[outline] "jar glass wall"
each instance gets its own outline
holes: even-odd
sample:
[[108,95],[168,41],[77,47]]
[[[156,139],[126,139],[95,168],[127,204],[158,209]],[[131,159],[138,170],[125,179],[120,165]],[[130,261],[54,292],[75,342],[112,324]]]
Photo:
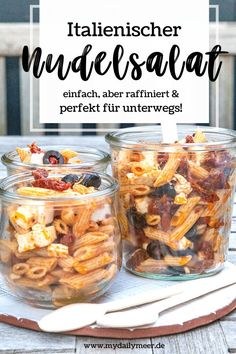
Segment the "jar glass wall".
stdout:
[[[95,177],[102,179],[99,189],[90,194],[72,195],[54,195],[52,190],[29,187],[33,178],[30,173],[22,173],[17,175],[5,178],[0,185],[0,192],[2,203],[2,212],[0,249],[1,271],[11,292],[34,306],[51,307],[58,307],[69,303],[89,301],[103,294],[110,286],[121,266],[121,239],[116,217],[116,195],[118,187],[114,179],[108,175],[102,174],[87,173],[91,181]],[[59,179],[65,175],[53,174],[49,177]],[[84,192],[85,188],[83,185],[80,189]]]
[[[81,171],[91,171],[106,172],[107,167],[110,162],[110,155],[106,152],[102,150],[84,146],[84,147],[73,145],[54,145],[52,146],[40,146],[40,149],[42,149],[43,153],[35,153],[32,155],[36,158],[30,159],[29,148],[20,149],[19,152],[23,154],[22,159],[25,161],[22,161],[17,151],[12,151],[4,154],[1,159],[2,163],[6,166],[8,175],[12,175],[18,173],[26,171],[32,171],[38,168],[42,168],[46,169],[55,173],[61,172],[66,174],[68,170],[74,170],[78,169]],[[64,157],[64,164],[59,161],[55,164],[47,162],[47,164],[43,162],[43,157],[44,153],[50,151],[58,153],[62,153]],[[68,162],[68,158],[70,158],[69,164]],[[24,155],[26,156],[24,160]]]
[[162,137],[160,127],[156,126],[123,129],[107,135],[106,139],[111,148],[113,174],[118,180],[120,184],[120,193],[119,218],[123,239],[124,262],[127,269],[136,274],[147,277],[161,279],[165,278],[178,280],[210,275],[222,269],[227,256],[228,242],[231,224],[231,217],[235,186],[235,163],[236,135],[233,131],[222,129],[203,127],[199,130],[196,126],[179,126],[179,143],[171,144],[161,144]]

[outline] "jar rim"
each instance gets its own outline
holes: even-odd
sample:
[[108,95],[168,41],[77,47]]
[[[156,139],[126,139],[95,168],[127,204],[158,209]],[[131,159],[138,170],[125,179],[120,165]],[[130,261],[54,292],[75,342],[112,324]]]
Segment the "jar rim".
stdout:
[[183,150],[183,148],[188,150],[189,149],[194,148],[194,151],[207,151],[224,150],[228,148],[236,147],[236,132],[233,130],[222,128],[211,127],[198,125],[178,125],[177,127],[179,132],[186,132],[186,135],[193,134],[198,128],[204,133],[209,135],[214,134],[220,136],[225,135],[225,139],[216,141],[209,141],[205,143],[171,143],[151,142],[147,142],[134,140],[127,138],[126,140],[125,136],[130,134],[134,136],[143,133],[157,134],[161,135],[161,125],[156,125],[148,126],[140,126],[129,128],[125,128],[114,131],[110,133],[106,134],[105,139],[108,144],[112,147],[140,150],[156,150],[159,152],[174,152]]
[[[59,149],[61,150],[66,149],[70,149],[78,152],[78,154],[89,154],[100,157],[95,161],[83,162],[75,164],[54,164],[56,165],[51,164],[49,165],[41,164],[25,163],[15,158],[19,156],[16,151],[11,151],[6,153],[2,155],[1,160],[4,165],[8,167],[10,166],[19,167],[26,167],[30,169],[35,169],[45,167],[50,167],[50,169],[63,168],[68,167],[73,169],[78,168],[78,169],[87,168],[104,164],[108,164],[110,160],[110,154],[105,151],[101,149],[93,148],[87,146],[67,145],[44,145],[40,147],[46,150],[54,150]],[[22,149],[26,149],[25,147]]]
[[[29,201],[49,202],[64,202],[91,199],[101,197],[105,197],[113,194],[118,191],[119,187],[117,180],[111,176],[107,174],[98,172],[93,172],[89,171],[84,173],[92,175],[95,174],[100,176],[102,183],[106,183],[108,184],[104,189],[96,191],[96,192],[88,194],[72,196],[49,196],[45,197],[35,196],[37,197],[31,196],[26,196],[18,195],[17,193],[9,191],[8,188],[12,187],[18,183],[28,182],[34,179],[31,173],[27,171],[10,176],[6,177],[0,181],[0,195],[2,199],[7,200],[17,200],[24,201],[22,200]],[[50,174],[50,177],[57,177],[62,174],[58,173],[55,175]]]

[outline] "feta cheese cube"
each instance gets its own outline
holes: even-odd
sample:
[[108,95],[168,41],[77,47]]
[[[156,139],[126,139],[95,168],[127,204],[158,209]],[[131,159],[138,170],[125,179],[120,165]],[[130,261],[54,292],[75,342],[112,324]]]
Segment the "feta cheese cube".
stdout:
[[49,256],[54,257],[64,257],[68,256],[68,246],[61,244],[56,244],[56,243],[48,246],[47,251],[48,249]]

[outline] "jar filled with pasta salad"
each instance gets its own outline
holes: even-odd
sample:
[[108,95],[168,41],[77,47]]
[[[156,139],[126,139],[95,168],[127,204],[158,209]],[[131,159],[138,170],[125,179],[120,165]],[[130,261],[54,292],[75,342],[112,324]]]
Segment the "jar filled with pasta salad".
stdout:
[[8,152],[3,155],[1,159],[2,163],[6,166],[8,175],[11,175],[25,171],[32,171],[38,168],[43,168],[55,173],[67,173],[67,171],[79,169],[81,171],[89,171],[106,172],[108,165],[110,162],[110,155],[106,152],[102,150],[84,146],[68,145],[44,146],[39,145],[35,142],[34,142],[24,147],[18,147],[13,151]]
[[175,280],[190,279],[214,274],[222,269],[227,256],[228,242],[231,224],[231,217],[235,187],[236,147],[236,132],[228,130],[207,127],[185,126],[179,126],[179,140],[172,144],[162,143],[162,134],[159,126],[148,126],[123,129],[107,135],[106,139],[111,148],[113,173],[120,183],[120,201],[118,219],[120,224],[123,240],[124,262],[127,269],[135,274],[150,278]]
[[116,197],[118,186],[115,180],[109,175],[91,172],[76,173],[72,170],[70,174],[53,174],[49,175],[47,170],[39,169],[31,173],[27,172],[5,178],[0,184],[0,191],[2,207],[0,250],[1,272],[11,292],[34,306],[47,307],[58,307],[69,303],[89,301],[101,295],[109,288],[121,266],[121,238],[117,222]]

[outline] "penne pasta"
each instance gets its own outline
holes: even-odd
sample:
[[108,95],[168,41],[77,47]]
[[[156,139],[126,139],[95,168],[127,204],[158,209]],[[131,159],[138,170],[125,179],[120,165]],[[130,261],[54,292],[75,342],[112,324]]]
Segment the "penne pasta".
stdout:
[[115,260],[114,256],[108,253],[109,252],[105,252],[95,257],[81,262],[77,261],[74,262],[73,267],[78,273],[82,274],[86,274],[93,270],[101,268],[111,263]]
[[157,260],[152,258],[148,258],[140,263],[135,269],[137,272],[146,273],[152,273],[156,274],[161,273],[161,272],[166,270],[167,267],[165,262],[163,261],[165,260]]
[[120,187],[120,192],[121,194],[125,193],[129,193],[134,196],[143,196],[149,194],[151,189],[146,185],[125,185]]
[[64,270],[68,271],[69,270],[71,271],[73,267],[74,261],[75,261],[73,257],[71,256],[66,256],[68,257],[59,258],[57,262],[58,266],[60,266]]
[[98,222],[96,222],[92,220],[93,221],[90,221],[89,225],[88,232],[98,231],[99,229],[99,225],[96,223]]
[[27,251],[20,253],[19,253],[17,249],[14,253],[17,258],[17,259],[22,260],[26,260],[32,257],[35,257],[36,255],[37,254],[33,251]]
[[79,248],[80,247],[81,247],[93,244],[97,244],[108,239],[109,237],[109,235],[105,233],[97,231],[95,232],[91,232],[87,233],[80,237],[75,240],[74,244],[70,247],[70,251],[73,252]]
[[127,218],[124,212],[120,212],[122,213],[118,213],[117,218],[118,222],[121,232],[123,238],[124,238],[128,237],[128,233],[129,227]]
[[51,274],[47,274],[44,278],[38,280],[38,284],[40,288],[45,287],[56,284],[58,283],[58,279],[52,275]]
[[140,164],[136,163],[132,165],[131,168],[131,173],[132,173],[136,176],[141,176],[145,173],[147,169],[143,166]]
[[171,181],[171,180],[174,176],[178,167],[179,167],[180,159],[180,155],[178,154],[172,154],[169,158],[161,172],[154,183],[154,187],[159,187]]
[[65,150],[61,150],[60,153],[64,158],[64,160],[65,158],[67,162],[72,158],[78,157],[78,153],[75,151],[68,149],[63,149]]
[[113,225],[109,225],[109,224],[107,225],[103,225],[99,227],[98,231],[106,234],[111,235],[113,234],[115,230],[115,226]]
[[227,201],[231,195],[231,191],[230,189],[228,190],[221,190],[217,191],[217,195],[219,199],[218,201],[217,201],[212,205],[206,209],[202,216],[205,217],[207,217],[215,215],[219,209],[223,208],[222,207]]
[[54,243],[50,245],[49,245],[47,249],[50,257],[57,257],[61,258],[69,256],[68,255],[68,246],[61,244]]
[[39,283],[38,279],[34,279],[24,278],[24,277],[17,280],[15,280],[16,285],[23,288],[29,288],[40,291],[48,293],[51,293],[51,288],[49,286],[45,285],[40,285],[40,281]]
[[209,171],[208,171],[204,168],[191,161],[188,161],[189,170],[192,176],[196,177],[198,179],[205,179],[209,177]]
[[4,240],[0,240],[0,259],[3,263],[7,263],[11,258],[12,254],[16,251],[17,247],[17,243],[16,241]]
[[62,268],[57,268],[50,272],[50,273],[53,277],[57,278],[57,280],[65,277],[68,276],[69,273],[70,275],[75,273],[75,271],[71,268],[66,268],[60,269]]
[[39,279],[43,278],[46,274],[47,272],[47,268],[42,266],[32,266],[34,267],[30,267],[30,269],[28,271],[25,275],[27,277],[31,279]]
[[102,282],[107,282],[114,278],[114,277],[116,274],[118,270],[117,265],[113,263],[110,267],[106,269],[104,278],[103,278]]
[[100,282],[101,281],[107,276],[107,270],[102,268],[90,272],[87,274],[82,275],[77,273],[77,274],[64,277],[59,280],[60,283],[65,285],[73,289],[81,289],[86,287],[89,285]]
[[96,257],[102,253],[107,252],[112,252],[113,248],[114,250],[115,242],[111,240],[107,240],[107,241],[99,243],[97,246],[97,244],[81,247],[74,252],[73,256],[75,259],[75,260],[80,262],[83,261]]
[[171,232],[170,237],[170,241],[179,241],[182,237],[186,236],[185,235],[197,221],[200,218],[204,211],[204,207],[196,206],[191,212],[188,217],[182,224],[178,226]]
[[12,270],[14,274],[18,275],[22,275],[26,274],[29,270],[30,268],[28,264],[24,263],[16,263],[18,264],[13,265]]
[[31,257],[25,262],[31,266],[32,267],[37,266],[44,267],[48,270],[46,271],[49,272],[53,270],[57,265],[57,259],[55,258],[51,258],[35,257]]
[[199,197],[190,197],[189,199],[188,197],[186,204],[181,205],[174,215],[173,216],[171,220],[171,225],[174,226],[178,226],[181,224],[188,218],[189,214],[198,203],[200,202],[201,198]]
[[146,220],[147,224],[151,226],[155,226],[159,224],[161,220],[161,219],[160,215],[148,214],[146,216]]
[[90,221],[91,216],[93,212],[93,209],[90,207],[86,207],[82,209],[76,218],[76,222],[73,226],[73,234],[76,236],[74,237],[79,237],[84,234],[89,227]]
[[66,225],[73,226],[76,220],[76,215],[72,208],[66,208],[61,211],[61,218],[62,220]]
[[192,257],[191,255],[179,257],[174,257],[169,255],[164,257],[164,262],[169,266],[182,266],[186,265],[190,260],[191,262]]
[[28,152],[24,149],[17,147],[16,146],[16,151],[20,158],[21,162],[25,162],[30,161],[30,156],[29,152]]
[[72,188],[73,190],[74,191],[82,195],[89,194],[94,192],[94,187],[87,187],[83,185],[82,185],[79,183],[75,183]]
[[111,225],[113,226],[116,221],[117,220],[113,217],[109,217],[105,218],[99,222],[99,225],[104,226]]
[[161,230],[159,230],[153,227],[146,227],[144,230],[145,236],[152,240],[157,240],[167,245],[173,249],[177,251],[178,247],[177,243],[173,242],[171,242],[170,237],[170,236],[168,233]]
[[22,196],[42,197],[48,197],[59,196],[59,193],[54,190],[50,189],[35,187],[20,187],[19,189],[18,187],[17,193]]

